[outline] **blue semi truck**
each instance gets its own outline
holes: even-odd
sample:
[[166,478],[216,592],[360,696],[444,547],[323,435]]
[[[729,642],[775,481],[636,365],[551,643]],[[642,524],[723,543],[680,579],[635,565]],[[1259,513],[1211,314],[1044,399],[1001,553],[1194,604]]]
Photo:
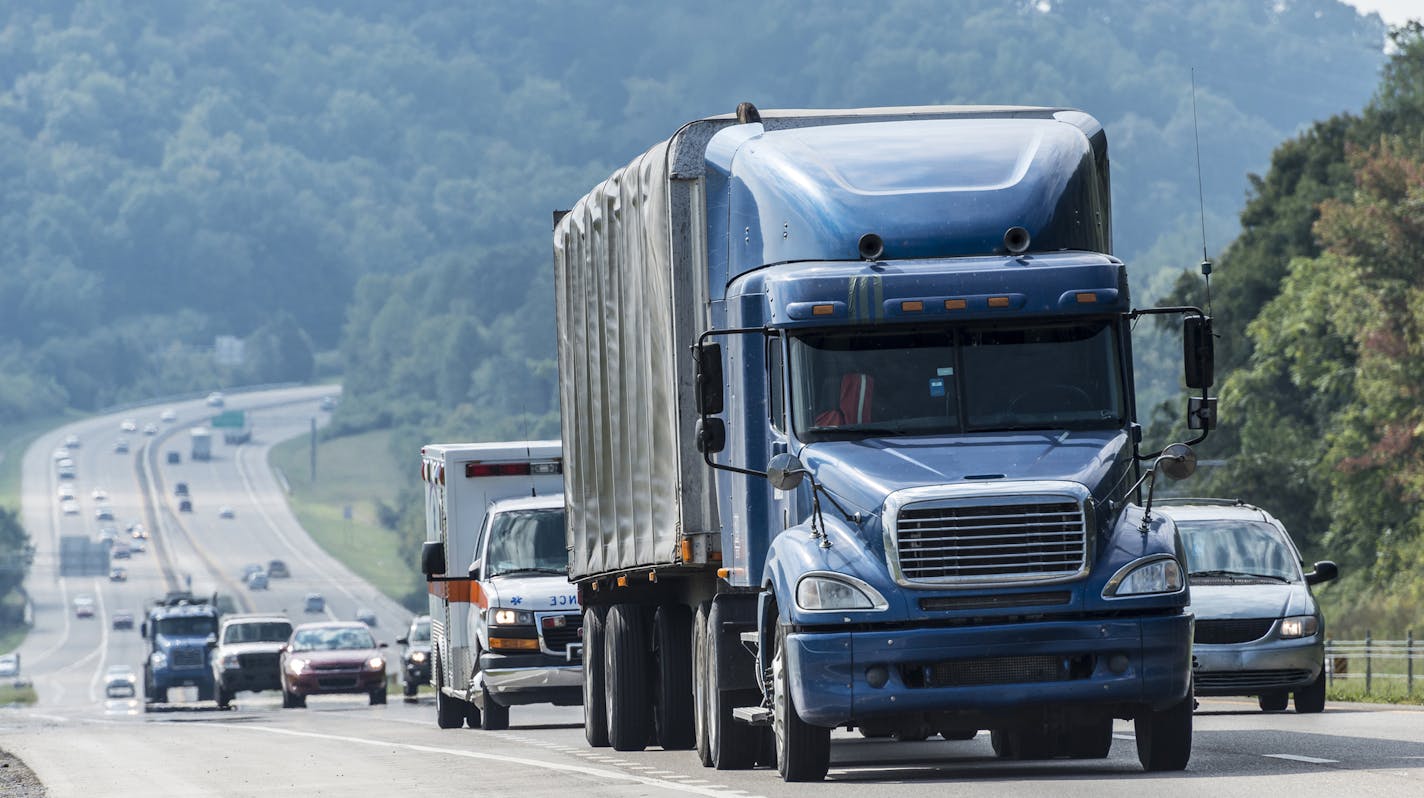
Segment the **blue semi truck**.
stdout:
[[703,764],[725,770],[774,763],[786,781],[823,779],[834,727],[903,739],[967,739],[987,729],[997,756],[1018,759],[1108,756],[1114,718],[1135,720],[1138,758],[1149,771],[1182,769],[1191,757],[1191,614],[1177,530],[1149,507],[1156,475],[1187,476],[1195,459],[1184,443],[1151,452],[1136,420],[1131,344],[1132,323],[1145,314],[1181,313],[1191,426],[1203,437],[1214,422],[1210,319],[1196,308],[1132,310],[1126,266],[1111,255],[1111,213],[1106,134],[1090,115],[1066,108],[944,107],[765,112],[744,103],[735,114],[690,122],[555,216],[554,247],[570,569],[583,609],[585,733],[593,746],[696,748]]
[[141,633],[147,644],[146,658],[143,664],[145,711],[151,711],[155,705],[169,703],[169,689],[191,686],[197,688],[197,701],[216,701],[218,696],[210,659],[216,644],[221,614],[216,597],[197,597],[188,591],[171,591],[163,599],[155,600],[149,609],[141,626]]

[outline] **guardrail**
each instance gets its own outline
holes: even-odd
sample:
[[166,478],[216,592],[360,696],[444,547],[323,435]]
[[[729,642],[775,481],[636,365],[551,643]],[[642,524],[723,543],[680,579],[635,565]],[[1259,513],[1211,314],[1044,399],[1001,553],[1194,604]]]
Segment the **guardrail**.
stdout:
[[1404,640],[1375,640],[1367,629],[1364,640],[1326,640],[1325,667],[1329,683],[1333,686],[1336,679],[1351,681],[1363,679],[1365,694],[1371,694],[1376,679],[1383,679],[1396,686],[1402,679],[1406,695],[1412,695],[1416,670],[1424,675],[1424,644],[1416,640],[1411,629]]

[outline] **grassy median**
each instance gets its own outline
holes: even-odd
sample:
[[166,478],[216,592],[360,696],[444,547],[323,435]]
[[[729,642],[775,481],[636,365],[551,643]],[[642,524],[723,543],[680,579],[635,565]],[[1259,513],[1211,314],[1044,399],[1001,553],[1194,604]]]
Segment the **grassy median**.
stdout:
[[413,563],[407,563],[398,550],[396,532],[379,524],[378,503],[393,504],[401,478],[389,452],[388,432],[380,431],[322,441],[318,444],[316,477],[313,481],[310,464],[310,437],[303,436],[273,447],[269,463],[281,471],[290,487],[289,502],[301,525],[322,548],[397,602],[421,591],[422,584]]

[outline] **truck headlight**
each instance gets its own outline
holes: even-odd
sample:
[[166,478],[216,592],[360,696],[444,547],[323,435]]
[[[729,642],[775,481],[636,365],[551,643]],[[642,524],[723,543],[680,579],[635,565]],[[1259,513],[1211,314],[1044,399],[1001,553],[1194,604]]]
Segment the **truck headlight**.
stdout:
[[167,664],[167,658],[165,653],[161,651],[156,651],[151,655],[150,660],[151,667],[156,670],[160,670],[165,668]]
[[495,625],[532,625],[534,621],[532,612],[512,609],[491,609],[491,622]]
[[379,657],[372,657],[366,662],[366,666],[369,670],[376,671],[381,671],[385,669],[385,662],[383,658]]
[[1129,564],[1118,571],[1104,588],[1103,595],[1108,598],[1175,593],[1181,591],[1186,584],[1180,564],[1172,557],[1165,555],[1159,555],[1155,557],[1137,561]]
[[809,574],[799,580],[796,590],[796,604],[801,609],[807,611],[882,610],[888,608],[888,603],[880,593],[864,581],[843,575]]
[[427,654],[422,651],[418,651],[411,653],[410,658],[411,662],[416,663],[424,663],[427,658]]
[[306,668],[308,664],[307,661],[299,658],[290,658],[287,663],[287,670],[292,675],[300,675]]
[[1305,616],[1295,616],[1284,618],[1281,625],[1280,638],[1291,639],[1313,636],[1319,632],[1319,619],[1313,615]]

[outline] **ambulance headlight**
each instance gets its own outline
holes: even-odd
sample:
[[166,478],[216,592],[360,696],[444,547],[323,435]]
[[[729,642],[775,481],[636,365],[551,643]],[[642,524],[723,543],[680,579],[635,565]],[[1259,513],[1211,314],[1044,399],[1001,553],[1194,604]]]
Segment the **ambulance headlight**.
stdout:
[[490,622],[494,625],[532,625],[534,621],[532,612],[528,611],[509,609],[496,609],[490,609]]

